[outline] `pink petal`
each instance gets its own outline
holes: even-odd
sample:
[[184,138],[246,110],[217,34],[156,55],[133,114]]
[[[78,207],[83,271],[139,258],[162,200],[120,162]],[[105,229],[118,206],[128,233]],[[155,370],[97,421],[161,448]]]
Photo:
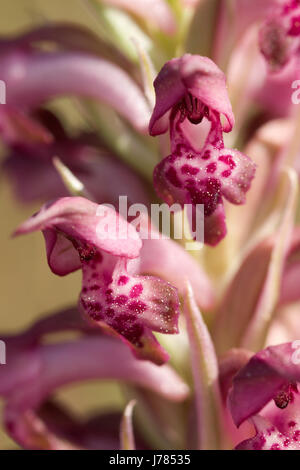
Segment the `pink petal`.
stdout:
[[[149,109],[142,92],[130,77],[119,67],[101,58],[78,52],[67,52],[39,53],[29,54],[16,51],[13,55],[9,54],[3,57],[0,72],[3,79],[7,84],[7,103],[19,107],[26,107],[33,108],[44,102],[57,96],[66,95],[74,95],[98,99],[111,106],[130,122],[138,130],[144,132],[148,126],[149,116]],[[17,68],[21,72],[17,74],[13,72]]]
[[[8,356],[12,361],[0,370],[1,378],[0,393],[13,401],[24,409],[37,406],[47,396],[58,387],[69,383],[93,379],[109,379],[124,380],[139,386],[148,388],[168,399],[175,402],[184,400],[188,393],[188,388],[178,375],[167,365],[157,366],[148,361],[140,361],[135,359],[127,348],[120,342],[105,336],[90,336],[74,341],[64,343],[41,346],[19,352],[7,345]],[[39,384],[38,391],[35,385]]]
[[205,218],[204,233],[204,242],[211,246],[216,246],[226,236],[227,232],[226,224],[225,219],[225,213],[223,204],[219,204],[213,214]]
[[227,118],[228,124],[224,126],[224,131],[229,132],[232,128],[234,124],[234,118],[226,87],[226,78],[222,71],[208,58],[195,55],[186,54],[180,58],[173,59],[165,64],[154,81],[154,85],[156,94],[156,104],[150,122],[149,129],[151,135],[156,135],[167,131],[167,123],[163,120],[163,116],[177,103],[179,103],[184,96],[189,93],[210,109],[220,114],[224,114]]
[[211,109],[225,116],[228,122],[224,127],[224,132],[230,132],[234,125],[234,117],[226,86],[226,78],[224,74],[213,61],[206,57],[186,54],[182,58],[180,65],[180,70],[182,79],[185,86],[188,91]]
[[232,381],[234,377],[248,362],[253,354],[253,353],[247,350],[239,348],[235,348],[230,350],[220,358],[219,363],[219,379],[223,400],[226,404],[227,395],[232,385]]
[[80,299],[80,305],[87,318],[105,328],[110,332],[116,334],[126,343],[130,346],[137,357],[150,359],[157,363],[163,363],[168,359],[168,355],[159,345],[151,331],[156,331],[161,333],[170,334],[178,333],[178,309],[179,303],[176,289],[166,282],[160,279],[148,276],[133,276],[128,270],[126,261],[121,259],[117,262],[108,255],[103,254],[95,260],[88,261],[83,264],[83,286]]
[[236,150],[230,150],[226,149],[220,153],[219,160],[223,159],[232,161],[235,165],[233,170],[229,177],[223,177],[222,182],[222,193],[227,200],[234,204],[244,204],[246,201],[246,193],[249,190],[256,171],[256,166],[251,159],[242,153]]
[[247,365],[236,375],[233,381],[233,388],[229,395],[229,406],[235,423],[238,426],[247,419],[256,414],[271,400],[274,399],[286,384],[300,382],[300,366],[293,359],[295,355],[295,348],[293,348],[293,343],[286,343],[281,345],[273,346],[261,351],[251,358]]
[[[48,259],[52,266],[54,261],[52,259],[53,254],[59,254],[57,251],[62,245],[56,246],[56,243],[61,242],[60,238],[53,239],[57,236],[53,232],[58,231],[68,238],[81,241],[92,249],[92,247],[109,252],[117,256],[122,256],[130,258],[137,257],[142,245],[141,241],[136,231],[133,226],[129,224],[111,208],[104,206],[98,205],[86,199],[79,197],[65,197],[57,200],[51,204],[47,204],[34,216],[24,223],[16,230],[15,234],[19,235],[39,230],[46,231],[47,251]],[[67,253],[67,258],[69,263],[69,256]],[[73,263],[71,260],[71,264],[74,270]],[[64,242],[63,248],[66,247]]]

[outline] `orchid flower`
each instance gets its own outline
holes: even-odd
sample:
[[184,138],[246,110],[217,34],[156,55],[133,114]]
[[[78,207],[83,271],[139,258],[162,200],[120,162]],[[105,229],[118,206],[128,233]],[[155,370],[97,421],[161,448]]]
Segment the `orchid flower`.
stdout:
[[[153,357],[154,362],[163,363],[168,357],[158,344],[151,331],[155,331],[173,334],[178,332],[178,296],[175,288],[165,281],[149,276],[138,276],[134,264],[134,259],[138,257],[142,244],[137,232],[110,208],[103,207],[82,198],[63,198],[43,207],[40,212],[19,227],[16,234],[23,234],[42,229],[45,238],[48,261],[52,271],[59,275],[65,275],[82,268],[83,282],[79,305],[89,321],[98,323],[119,336],[128,343],[139,357]],[[112,231],[115,231],[115,237],[111,238]]]
[[[9,204],[22,205],[13,220],[4,213],[3,252],[3,286],[21,298],[22,309],[12,293],[0,322],[0,393],[4,434],[23,449],[99,449],[300,450],[300,333],[299,322],[300,230],[299,191],[300,163],[300,114],[296,105],[300,78],[300,0],[88,0],[79,6],[85,26],[61,21],[39,25],[0,40],[0,80],[5,81],[6,104],[0,104],[0,134],[3,151],[1,162],[5,198],[7,181],[17,198]],[[101,391],[95,398],[100,409],[85,417],[81,400],[61,400],[61,387],[97,380]],[[51,285],[41,275],[34,286],[24,282],[15,266],[44,265],[39,246],[32,252],[34,232],[43,232],[49,269],[56,277]],[[110,379],[119,392],[110,410],[101,394],[104,381]],[[70,307],[64,308],[65,291],[59,297],[55,286],[68,282],[76,271]],[[13,239],[4,244],[6,223],[16,226]],[[19,316],[26,310],[33,309],[31,327]],[[48,315],[40,315],[38,304],[47,306]],[[129,203],[125,211],[121,203],[121,195]]]
[[[245,193],[249,190],[255,171],[255,166],[248,157],[238,151],[224,148],[223,131],[229,132],[233,129],[234,119],[230,103],[227,94],[224,75],[212,61],[204,57],[186,55],[179,59],[174,59],[166,64],[159,73],[154,83],[156,94],[156,104],[150,122],[150,132],[153,136],[166,130],[165,115],[169,113],[169,119],[171,146],[171,155],[167,157],[154,169],[154,183],[158,194],[170,205],[176,202],[182,205],[190,203],[195,209],[197,204],[203,204],[205,217],[205,242],[211,245],[216,245],[226,234],[225,218],[222,198],[224,197],[234,204],[245,204]],[[204,121],[209,127],[207,135],[204,139],[204,143],[199,150],[194,147],[194,142],[185,134],[184,127],[190,123],[195,125]],[[222,127],[221,120],[221,115],[225,116],[227,122]]]

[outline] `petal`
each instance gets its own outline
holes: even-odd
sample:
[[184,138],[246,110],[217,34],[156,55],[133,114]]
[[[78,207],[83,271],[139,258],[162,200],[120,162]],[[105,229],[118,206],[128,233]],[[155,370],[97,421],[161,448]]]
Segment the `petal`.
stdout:
[[295,360],[295,349],[292,343],[286,343],[281,345],[273,346],[261,351],[251,358],[247,365],[236,375],[233,381],[233,387],[229,395],[229,405],[233,419],[237,426],[250,417],[256,414],[271,400],[279,393],[283,386],[289,383],[294,383],[300,381],[300,367]]
[[[249,157],[236,150],[223,149],[220,153],[219,160],[222,160],[227,163],[229,170],[224,170],[221,177],[222,179],[222,193],[228,201],[234,204],[244,204],[246,201],[246,194],[249,190],[256,171],[256,165]],[[234,168],[231,168],[231,164],[235,164]]]
[[197,442],[198,448],[207,450],[219,448],[219,441],[221,433],[222,421],[222,413],[221,396],[219,387],[218,376],[219,375],[217,358],[210,335],[196,304],[191,287],[187,285],[186,301],[185,306],[185,316],[190,344],[192,368],[195,390],[195,396],[197,412],[198,438]]
[[300,450],[300,446],[299,443],[289,439],[286,435],[282,434],[271,422],[262,417],[258,415],[253,417],[252,421],[255,427],[257,434],[252,438],[244,441],[237,446],[235,450]]
[[219,379],[223,400],[226,404],[227,395],[232,385],[232,381],[234,377],[248,362],[253,354],[253,353],[247,350],[239,348],[235,348],[228,351],[220,358],[219,363]]
[[213,61],[206,57],[187,54],[182,57],[180,64],[180,73],[184,84],[187,90],[193,96],[197,98],[209,108],[226,117],[228,123],[223,126],[225,132],[230,132],[234,125],[234,118],[226,86],[226,78],[224,74]]
[[168,120],[163,118],[166,113],[185,96],[186,90],[181,78],[180,71],[180,58],[176,58],[171,60],[164,65],[154,81],[154,85],[156,96],[156,103],[150,120],[149,129],[150,135],[157,135],[166,132],[168,128]]
[[226,224],[225,220],[226,220],[224,208],[223,204],[219,204],[213,214],[205,218],[204,231],[204,242],[211,246],[216,246],[226,236],[227,232]]
[[171,401],[178,402],[184,400],[188,393],[188,387],[176,373],[167,365],[159,367],[148,361],[140,361],[135,359],[127,348],[121,342],[106,336],[97,336],[93,335],[69,342],[40,346],[33,351],[29,350],[18,351],[11,349],[9,343],[7,349],[9,356],[12,360],[7,367],[1,369],[1,395],[13,400],[16,405],[23,409],[34,407],[40,404],[42,400],[58,387],[69,383],[93,379],[108,379],[123,380],[136,385],[147,388]]
[[260,50],[267,62],[273,72],[279,72],[288,62],[292,56],[292,47],[283,25],[279,18],[275,17],[265,22],[261,28],[259,38]]
[[199,100],[210,109],[220,114],[224,114],[228,122],[224,126],[224,131],[227,132],[231,131],[234,125],[234,118],[226,87],[226,79],[223,73],[209,58],[196,55],[186,54],[180,58],[173,59],[165,64],[154,81],[154,85],[156,94],[156,104],[150,121],[149,130],[151,135],[156,135],[167,131],[167,122],[162,118],[166,113],[188,93]]
[[125,343],[129,345],[137,357],[150,359],[158,363],[164,363],[168,357],[164,350],[159,345],[151,331],[155,331],[167,334],[173,334],[178,332],[178,309],[179,303],[176,289],[166,282],[160,279],[148,276],[133,276],[128,270],[126,261],[121,258],[118,262],[110,256],[103,254],[95,260],[88,261],[83,264],[83,287],[80,299],[80,305],[88,319],[105,328],[110,332],[118,335]]
[[[54,239],[54,232],[59,232],[69,239],[81,242],[90,250],[97,249],[106,251],[117,256],[122,256],[130,258],[134,258],[138,256],[142,243],[134,227],[128,223],[112,209],[106,206],[98,205],[86,199],[79,197],[67,197],[56,200],[52,203],[44,205],[39,212],[23,224],[16,230],[15,235],[19,235],[39,230],[46,230],[48,258],[50,265],[52,257],[53,250],[57,250],[56,241],[60,242],[59,247],[61,249],[61,238]],[[50,237],[49,231],[53,231]],[[82,253],[83,257],[88,253]],[[67,255],[69,262],[69,255]]]
[[[98,57],[78,52],[61,52],[26,54],[16,52],[14,56],[9,55],[3,58],[0,71],[7,85],[7,103],[19,107],[26,107],[33,108],[44,102],[57,96],[66,95],[74,95],[98,99],[111,106],[130,122],[136,129],[142,132],[146,131],[150,115],[149,109],[142,92],[129,75],[116,65]],[[18,74],[13,73],[16,67],[22,71]]]

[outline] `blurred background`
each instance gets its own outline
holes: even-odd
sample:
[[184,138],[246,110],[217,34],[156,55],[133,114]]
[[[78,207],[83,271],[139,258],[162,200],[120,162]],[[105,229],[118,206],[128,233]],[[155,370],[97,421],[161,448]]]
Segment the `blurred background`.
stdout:
[[[0,238],[1,255],[0,282],[0,340],[2,335],[15,332],[26,328],[36,319],[50,312],[76,304],[80,286],[80,272],[61,278],[52,274],[47,264],[43,238],[41,234],[37,233],[24,237],[12,239],[11,234],[20,223],[39,209],[40,204],[23,206],[20,202],[16,200],[8,183],[1,174],[0,187],[0,219],[1,223]],[[0,36],[18,34],[27,29],[47,21],[62,20],[75,22],[87,25],[97,33],[97,22],[82,0],[1,0],[0,5]],[[56,398],[65,403],[78,414],[88,414],[96,409],[104,408],[109,411],[118,410],[123,403],[122,395],[117,385],[108,382],[100,384],[96,383],[88,383],[70,387],[61,390]],[[0,423],[0,449],[15,449],[17,445],[8,438]],[[78,116],[72,116],[68,113],[75,127]],[[0,147],[0,158],[3,158],[3,149]],[[1,417],[1,398],[0,400],[0,419]]]

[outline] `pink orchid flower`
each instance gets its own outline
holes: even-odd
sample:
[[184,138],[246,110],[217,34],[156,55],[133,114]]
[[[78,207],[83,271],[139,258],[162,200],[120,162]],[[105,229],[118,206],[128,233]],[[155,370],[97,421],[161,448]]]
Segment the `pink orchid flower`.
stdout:
[[[108,207],[99,205],[83,198],[67,197],[45,205],[40,211],[18,228],[16,235],[29,233],[38,230],[42,230],[45,238],[48,262],[51,269],[55,274],[63,276],[81,268],[83,277],[79,306],[88,320],[117,335],[130,346],[138,357],[149,358],[158,363],[163,363],[168,359],[168,355],[157,341],[151,331],[169,334],[178,333],[178,307],[179,301],[177,291],[170,283],[153,276],[142,276],[141,273],[154,273],[170,279],[182,289],[180,281],[172,272],[172,259],[182,260],[182,267],[187,277],[192,279],[194,287],[201,290],[205,289],[206,295],[201,304],[207,307],[211,304],[213,296],[211,287],[204,274],[198,272],[191,259],[178,247],[170,241],[155,250],[162,262],[153,267],[151,259],[154,253],[153,242],[160,244],[159,240],[145,240],[144,247],[138,234],[132,225],[127,223],[120,215]],[[168,261],[168,251],[171,255]]]
[[[245,204],[245,193],[249,190],[255,171],[255,166],[248,157],[238,151],[224,148],[223,130],[227,132],[232,131],[234,119],[227,93],[224,75],[212,61],[204,57],[186,55],[179,59],[174,59],[166,64],[161,70],[154,83],[156,94],[156,104],[150,122],[149,130],[152,135],[165,132],[167,128],[166,113],[170,114],[169,119],[171,146],[171,155],[167,156],[154,170],[154,183],[158,194],[170,205],[176,202],[182,205],[190,203],[195,209],[197,204],[203,204],[205,217],[205,243],[216,245],[226,234],[225,218],[222,198],[224,197],[234,204]],[[200,149],[195,149],[193,140],[185,134],[185,126],[190,124],[195,125],[200,123],[204,120],[208,124],[209,130]],[[221,121],[221,114],[226,117],[227,123],[222,126]]]
[[83,282],[79,305],[87,318],[119,336],[131,347],[138,357],[150,358],[159,363],[165,362],[168,357],[155,338],[151,331],[173,334],[178,332],[178,296],[176,290],[168,283],[157,278],[138,275],[134,261],[139,255],[143,243],[135,229],[110,208],[98,205],[82,198],[63,198],[44,206],[41,211],[18,228],[16,234],[20,235],[42,229],[45,238],[48,261],[51,270],[58,275],[65,275],[82,268]]

